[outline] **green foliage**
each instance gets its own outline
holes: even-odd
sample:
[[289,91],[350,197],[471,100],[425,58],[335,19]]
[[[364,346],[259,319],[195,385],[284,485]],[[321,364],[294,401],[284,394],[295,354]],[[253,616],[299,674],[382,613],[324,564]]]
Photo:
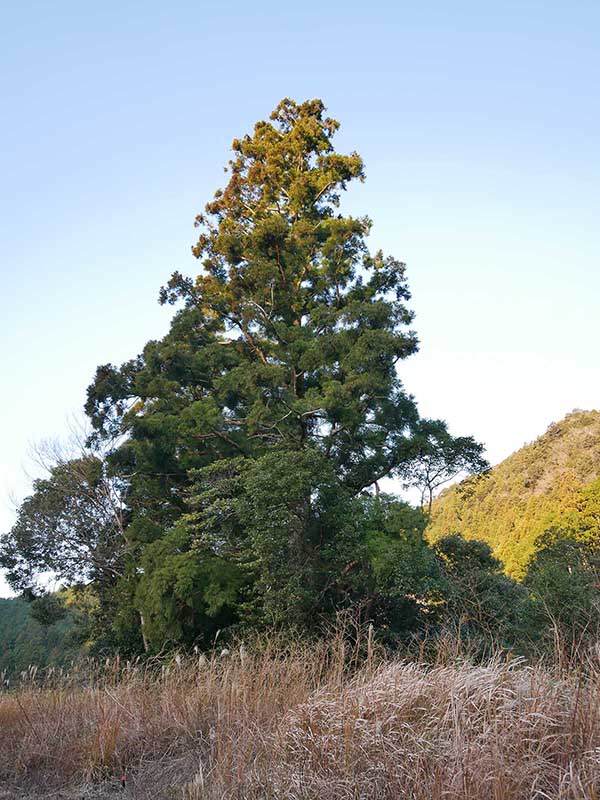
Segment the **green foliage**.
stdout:
[[[277,626],[313,631],[346,609],[374,622],[389,642],[451,627],[486,649],[489,644],[543,648],[554,635],[580,641],[596,626],[600,516],[600,412],[576,412],[493,470],[488,470],[482,446],[469,437],[453,438],[443,421],[423,419],[399,378],[400,362],[417,351],[404,263],[367,247],[371,220],[340,213],[341,195],[351,181],[365,179],[360,155],[336,153],[332,140],[339,126],[318,99],[300,104],[286,98],[251,134],[233,142],[227,182],[196,220],[199,236],[192,252],[201,264],[196,279],[174,274],[159,295],[162,303],[179,305],[168,333],[122,366],[100,365],[88,390],[86,410],[93,430],[85,448],[73,457],[58,457],[21,506],[15,526],[0,542],[0,563],[14,588],[30,594],[31,606],[10,606],[23,629],[45,644],[25,650],[30,660],[45,663],[64,629],[90,653],[157,651],[174,646],[209,647],[216,637],[252,627]],[[421,510],[380,493],[380,481],[388,477],[421,491]],[[39,594],[42,574],[50,572],[69,588],[59,596]],[[432,502],[438,488],[463,473],[472,476]],[[22,663],[23,644],[12,637],[13,664]],[[522,585],[503,573],[502,559],[513,576],[526,577]]]
[[29,615],[41,625],[47,627],[53,625],[66,617],[68,612],[64,600],[56,594],[46,594],[32,601],[29,607]]
[[189,498],[194,512],[185,518],[194,535],[197,553],[212,552],[236,564],[246,576],[247,587],[245,601],[240,611],[242,619],[265,624],[292,624],[310,627],[319,622],[319,617],[352,604],[360,596],[366,567],[366,555],[361,519],[361,506],[334,472],[330,461],[319,449],[289,450],[274,448],[256,459],[239,459],[217,464],[196,474],[194,485],[203,490]]
[[[10,599],[0,599],[0,674],[12,680],[18,677],[21,672],[28,669],[30,665],[41,667],[52,666],[66,666],[79,655],[79,644],[72,638],[73,622],[69,614],[65,614],[50,624],[41,624],[30,612],[30,604],[20,597]],[[51,622],[47,617],[44,622]],[[61,604],[57,599],[56,604]]]
[[146,547],[141,560],[142,576],[139,581],[136,594],[136,606],[143,609],[145,634],[153,650],[178,645],[190,646],[195,643],[206,647],[211,644],[218,630],[231,626],[237,619],[235,609],[243,578],[242,574],[235,565],[208,552],[200,554],[191,547],[189,532],[183,525],[175,527],[164,536]]
[[121,574],[125,541],[123,535],[124,522],[114,481],[107,476],[105,463],[95,454],[85,453],[75,458],[59,460],[50,468],[48,477],[34,481],[33,492],[20,506],[16,523],[0,542],[0,566],[7,570],[7,580],[18,592],[35,589],[40,574],[51,573],[60,580],[70,584],[91,579],[111,583]]
[[439,560],[423,536],[426,518],[422,512],[389,496],[381,496],[364,499],[367,550],[374,581],[372,609],[373,618],[382,626],[388,629],[391,637],[405,635],[426,626],[430,626],[439,620],[445,587]]
[[531,599],[527,622],[532,635],[554,647],[559,647],[570,655],[587,642],[597,639],[600,629],[600,550],[597,542],[592,543],[586,538],[580,539],[578,530],[550,529],[536,540],[536,552],[529,563],[524,583],[529,591]]
[[551,426],[543,436],[526,446],[486,473],[472,477],[460,484],[447,490],[434,502],[428,536],[434,540],[453,530],[467,538],[483,540],[491,546],[495,555],[503,561],[509,574],[522,578],[529,560],[535,551],[537,538],[551,527],[572,528],[585,524],[593,538],[600,527],[600,491],[597,480],[600,476],[600,411],[580,412],[569,414],[562,422]]
[[519,641],[523,610],[528,598],[523,587],[504,574],[502,563],[492,555],[490,547],[484,542],[466,540],[455,533],[437,540],[434,549],[443,564],[443,571],[446,581],[444,618],[446,622],[459,629],[462,635],[481,638],[502,645],[513,645]]
[[571,536],[583,545],[590,551],[594,551],[600,549],[600,477],[583,488],[576,496],[571,508],[566,508],[560,516],[560,522],[561,528],[568,530]]

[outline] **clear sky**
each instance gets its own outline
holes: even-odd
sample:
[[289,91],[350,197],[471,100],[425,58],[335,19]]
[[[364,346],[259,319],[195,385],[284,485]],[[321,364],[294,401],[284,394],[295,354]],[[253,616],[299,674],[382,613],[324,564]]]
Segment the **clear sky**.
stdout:
[[597,1],[421,2],[199,2],[34,2],[4,3],[0,15],[0,170],[1,370],[0,531],[9,529],[14,514],[9,496],[23,497],[28,445],[44,437],[63,436],[69,414],[80,413],[86,388],[98,363],[122,362],[167,330],[171,310],[157,306],[158,289],[175,268],[192,275],[198,267],[189,250],[194,240],[193,218],[221,183],[230,141],[267,115],[282,97],[323,98],[331,114],[342,122],[338,148],[359,151],[367,164],[367,183],[350,191],[346,209],[373,217],[372,243],[407,262],[422,351],[400,367],[424,414],[445,417],[456,434],[473,434],[487,444],[490,461],[497,462],[573,408],[599,408],[600,210],[600,48],[600,5]]

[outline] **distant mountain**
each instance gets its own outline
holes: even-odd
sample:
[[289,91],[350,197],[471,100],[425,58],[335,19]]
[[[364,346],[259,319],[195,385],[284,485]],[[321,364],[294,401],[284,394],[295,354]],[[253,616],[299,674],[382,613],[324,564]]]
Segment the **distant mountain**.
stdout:
[[0,599],[0,676],[13,678],[32,664],[42,668],[49,665],[66,666],[79,652],[79,646],[71,641],[72,623],[68,617],[48,627],[44,627],[29,615],[29,604],[20,598]]
[[560,525],[577,507],[582,489],[600,478],[600,411],[584,411],[576,410],[557,423],[552,424],[545,433],[532,443],[525,446],[483,475],[468,479],[444,491],[434,503],[428,533],[432,540],[449,533],[457,532],[468,538],[476,538],[486,541],[505,565],[508,572],[516,576],[522,575],[525,564],[532,553],[536,537],[550,527]]

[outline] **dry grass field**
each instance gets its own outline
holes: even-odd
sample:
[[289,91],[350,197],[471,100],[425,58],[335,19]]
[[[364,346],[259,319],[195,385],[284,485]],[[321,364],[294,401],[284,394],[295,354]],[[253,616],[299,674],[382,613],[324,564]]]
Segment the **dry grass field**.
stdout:
[[347,800],[390,798],[412,800],[592,800],[600,797],[600,663],[591,655],[583,670],[564,673],[557,668],[495,659],[484,665],[473,665],[448,648],[434,660],[386,660],[365,647],[358,658],[339,637],[328,644],[312,646],[274,641],[221,655],[172,660],[168,665],[140,665],[109,662],[93,674],[75,670],[72,675],[28,675],[21,687],[0,695],[0,799],[45,797],[77,799],[109,797],[196,800],[260,800]]

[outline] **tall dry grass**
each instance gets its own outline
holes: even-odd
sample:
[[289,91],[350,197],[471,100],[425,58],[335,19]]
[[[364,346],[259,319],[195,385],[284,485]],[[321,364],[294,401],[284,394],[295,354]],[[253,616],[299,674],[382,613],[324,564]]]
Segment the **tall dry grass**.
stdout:
[[[20,790],[64,797],[105,797],[114,789],[124,797],[206,800],[233,798],[293,800],[384,798],[423,800],[513,800],[526,798],[576,800],[600,798],[600,663],[590,656],[585,671],[566,674],[548,666],[496,659],[483,666],[468,664],[449,649],[436,663],[389,661],[375,653],[369,641],[360,654],[339,636],[328,643],[312,645],[275,640],[207,660],[203,658],[174,659],[167,665],[132,665],[111,661],[100,670],[74,672],[69,676],[32,676],[19,689],[0,695],[0,780],[7,797],[17,797]],[[126,775],[124,790],[119,779]]]

